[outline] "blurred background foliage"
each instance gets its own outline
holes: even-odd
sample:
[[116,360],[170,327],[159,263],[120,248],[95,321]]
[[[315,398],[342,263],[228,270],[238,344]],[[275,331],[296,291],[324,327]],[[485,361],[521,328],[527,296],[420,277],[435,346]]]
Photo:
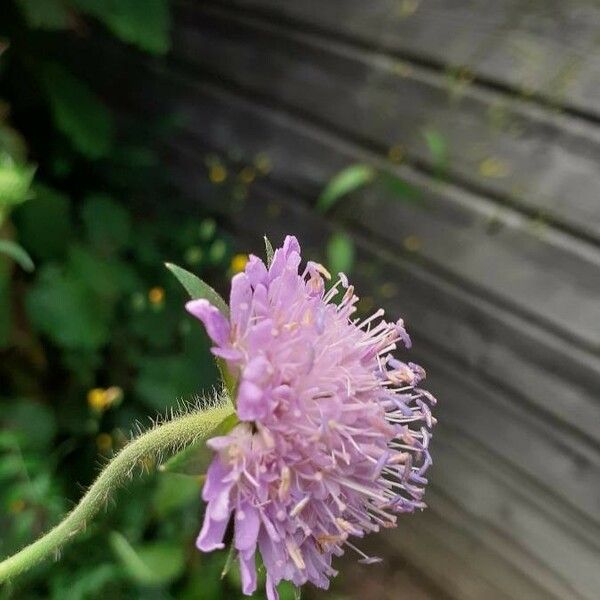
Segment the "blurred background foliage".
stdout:
[[[119,127],[118,119],[88,85],[62,64],[60,56],[71,36],[85,36],[95,28],[104,28],[133,51],[162,55],[169,50],[170,11],[166,0],[15,0],[3,3],[0,36],[0,446],[0,555],[7,556],[48,529],[74,504],[104,462],[126,442],[135,423],[148,424],[148,415],[156,415],[216,384],[216,374],[203,332],[183,313],[184,292],[162,264],[169,259],[218,284],[245,265],[245,256],[233,255],[230,241],[210,214],[197,213],[191,220],[169,212],[169,190],[146,139],[168,135],[168,114],[163,122],[148,123],[144,134]],[[201,514],[199,478],[170,473],[156,474],[153,465],[146,465],[152,475],[135,481],[58,561],[42,564],[17,582],[0,590],[0,598],[76,600],[102,597],[207,599],[239,596],[236,569],[220,580],[226,555],[203,556],[193,549]],[[134,208],[139,198],[145,198],[143,215]]]

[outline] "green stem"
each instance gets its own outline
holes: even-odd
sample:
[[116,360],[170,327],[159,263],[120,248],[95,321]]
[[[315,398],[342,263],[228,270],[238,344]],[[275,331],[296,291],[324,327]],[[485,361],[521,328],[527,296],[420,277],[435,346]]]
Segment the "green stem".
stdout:
[[210,408],[177,417],[146,432],[128,443],[106,466],[75,508],[66,516],[64,520],[39,539],[0,563],[0,583],[20,574],[55,552],[85,528],[87,524],[105,505],[112,493],[131,476],[136,468],[142,466],[148,458],[165,457],[202,438],[206,438],[234,410],[229,401]]

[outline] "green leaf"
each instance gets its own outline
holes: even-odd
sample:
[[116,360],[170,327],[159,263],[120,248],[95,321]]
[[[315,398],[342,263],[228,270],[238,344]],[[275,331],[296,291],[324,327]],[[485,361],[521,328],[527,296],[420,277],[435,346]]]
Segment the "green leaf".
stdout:
[[165,265],[173,274],[184,287],[192,299],[205,299],[222,312],[224,316],[229,317],[229,308],[223,298],[209,285],[193,274],[186,270],[171,263],[165,263]]
[[3,253],[7,255],[17,263],[26,271],[30,272],[34,270],[34,264],[28,253],[18,244],[9,240],[0,240],[0,254]]
[[73,0],[74,4],[81,10],[103,22],[112,33],[123,41],[137,46],[143,50],[155,54],[164,54],[170,49],[170,34],[171,18],[168,0]]
[[146,405],[157,411],[163,411],[168,407],[177,405],[178,399],[192,397],[208,387],[216,378],[216,372],[209,354],[207,352],[204,359],[208,366],[212,368],[214,373],[211,381],[206,375],[206,368],[197,364],[189,353],[185,352],[180,354],[161,356],[147,356],[139,361],[139,372],[135,387],[136,392]]
[[36,449],[45,451],[50,446],[57,432],[57,426],[53,411],[44,404],[21,398],[10,403],[10,409],[7,405],[1,413],[2,430],[13,430],[18,436],[23,447]]
[[340,232],[336,232],[330,236],[327,246],[327,255],[328,265],[332,273],[342,272],[347,274],[351,272],[354,261],[354,244],[352,240],[347,234]]
[[[165,265],[176,277],[186,290],[192,299],[199,299],[203,298],[207,300],[214,306],[219,309],[226,318],[229,318],[229,308],[221,296],[210,286],[195,275],[171,263],[165,263]],[[235,392],[236,382],[228,369],[226,362],[220,358],[216,358],[216,362],[224,385],[232,398],[235,398]]]
[[427,146],[432,157],[435,169],[436,169],[440,175],[446,168],[448,160],[448,149],[447,142],[443,135],[437,130],[431,128],[425,130],[423,133]]
[[100,194],[95,194],[87,197],[82,210],[82,217],[89,241],[103,253],[111,253],[119,251],[129,243],[131,231],[131,223],[129,213],[120,205],[107,196]]
[[171,512],[182,508],[199,499],[200,495],[201,485],[199,479],[176,473],[166,473],[159,480],[153,496],[153,506],[158,517],[163,517]]
[[0,156],[0,211],[4,211],[5,209],[22,203],[32,197],[30,190],[36,168],[30,165],[22,165],[15,162],[5,153]]
[[395,195],[401,200],[413,203],[418,203],[423,200],[421,190],[397,176],[387,175],[382,175],[381,179],[384,185]]
[[317,209],[322,212],[329,210],[338,200],[361,187],[365,186],[373,180],[376,174],[373,168],[368,165],[362,164],[355,164],[344,169],[335,175],[329,182],[321,194],[317,202]]
[[42,82],[47,95],[55,125],[71,142],[76,149],[90,159],[98,159],[107,155],[112,148],[115,128],[112,115],[106,107],[86,84],[58,64],[49,62],[44,68]]
[[0,349],[4,349],[9,345],[12,322],[12,314],[9,289],[10,282],[7,268],[3,269],[0,264]]
[[183,572],[185,567],[185,547],[179,543],[161,542],[147,543],[134,548],[122,534],[114,531],[110,533],[109,541],[114,553],[131,579],[142,585],[164,585],[177,579]]
[[36,197],[19,207],[14,216],[19,234],[20,241],[36,259],[48,260],[64,258],[72,231],[69,197],[49,187],[38,184],[33,187]]
[[[158,468],[160,471],[168,473],[177,473],[198,476],[205,473],[214,454],[207,447],[204,439],[189,446],[180,452],[176,454]],[[227,434],[238,422],[237,415],[234,413],[225,418],[223,422],[216,428],[211,437]]]
[[48,265],[40,271],[40,276],[26,297],[26,307],[28,315],[35,329],[46,335],[61,348],[75,350],[97,350],[107,343],[111,335],[112,312],[113,308],[112,303],[94,293],[78,275],[68,271],[62,271],[53,265]]
[[66,3],[62,0],[18,0],[18,4],[29,27],[50,30],[56,30],[65,29],[69,27],[71,19]]
[[274,250],[272,245],[270,241],[265,234],[264,238],[265,248],[266,251],[267,267],[270,267],[271,264],[274,256]]

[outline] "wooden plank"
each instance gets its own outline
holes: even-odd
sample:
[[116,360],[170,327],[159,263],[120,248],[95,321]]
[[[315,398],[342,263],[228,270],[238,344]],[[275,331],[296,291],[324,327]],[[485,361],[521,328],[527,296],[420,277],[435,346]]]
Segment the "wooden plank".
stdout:
[[[427,315],[429,338],[440,343],[450,352],[460,352],[466,364],[489,376],[494,382],[520,395],[528,403],[564,422],[597,442],[599,438],[596,424],[600,419],[600,408],[595,400],[600,373],[599,360],[572,347],[531,323],[535,318],[533,311],[544,312],[545,296],[539,295],[534,300],[525,296],[520,305],[527,313],[524,318],[515,317],[511,310],[504,309],[501,319],[495,306],[489,305],[483,312],[461,309],[467,325],[457,325],[458,314],[449,320],[443,310],[456,310],[454,306],[441,305]],[[224,95],[212,95],[206,91],[195,90],[192,98],[180,97],[179,110],[194,127],[191,143],[210,141],[216,147],[234,150],[248,158],[262,152],[271,157],[273,169],[271,176],[302,194],[313,196],[336,170],[362,156],[313,136],[310,131],[299,129],[292,122],[275,119],[270,113],[271,123],[257,111]],[[505,258],[500,269],[492,254],[487,268],[496,274],[498,289],[506,288],[514,301],[518,299],[511,283],[512,272],[535,272],[547,277],[548,285],[560,280],[565,288],[570,280],[570,269],[579,274],[589,269],[589,283],[594,281],[595,267],[577,260],[558,244],[553,248],[552,239],[532,237],[541,247],[540,251],[527,256],[528,265],[520,252],[506,258],[515,239],[519,239],[520,229],[512,226],[512,218],[509,212],[505,223],[510,235],[492,238],[489,243],[505,245],[497,251]],[[384,223],[393,223],[396,232],[403,226],[391,213],[402,208],[396,201],[385,206],[386,199],[382,198],[371,212],[384,211]],[[441,235],[462,237],[461,228],[465,220],[472,218],[467,211],[461,218],[446,222]],[[570,314],[585,294],[585,287],[572,293],[569,312],[557,313],[556,319],[570,323]],[[438,254],[444,268],[457,268],[463,286],[466,267],[449,254],[444,262],[444,251]],[[426,218],[437,219],[437,209],[427,210]],[[360,214],[365,226],[369,225],[369,217],[362,208]],[[434,196],[434,208],[446,201]],[[469,248],[475,254],[480,247],[474,242]],[[572,265],[561,272],[561,260]],[[534,294],[540,281],[534,278],[535,285],[529,290]],[[429,246],[429,237],[423,237],[425,247]]]
[[289,0],[229,0],[224,3],[293,21],[297,27],[317,28],[360,44],[366,44],[405,58],[409,69],[411,61],[424,62],[439,70],[455,67],[465,78],[474,76],[483,81],[506,86],[527,97],[536,96],[554,105],[563,106],[594,119],[600,118],[600,6],[593,0],[538,0],[527,2],[515,0],[501,0],[491,3],[480,0],[465,0],[459,1],[435,0],[400,2],[396,0],[380,0],[368,3],[358,0],[332,0],[324,4],[318,0],[293,1]]
[[406,149],[408,159],[421,169],[435,170],[435,162],[425,140],[425,131],[433,132],[448,145],[448,173],[464,186],[479,189],[501,202],[552,220],[562,227],[575,230],[597,241],[600,237],[600,216],[596,167],[600,159],[600,131],[567,116],[553,115],[524,103],[474,87],[466,88],[456,97],[443,76],[415,68],[409,73],[399,72],[397,61],[378,53],[354,48],[313,34],[301,33],[254,18],[238,18],[228,12],[193,7],[181,13],[175,48],[176,57],[187,65],[232,83],[249,93],[290,109],[331,130],[337,130],[383,153],[399,143]]
[[[334,560],[334,567],[340,572],[340,576],[332,581],[332,588],[325,597],[331,597],[340,600],[348,600],[352,598],[374,598],[378,600],[453,600],[446,593],[423,577],[422,573],[398,556],[386,556],[384,561],[378,565],[363,565],[357,562],[357,558],[355,554],[348,552],[343,558]],[[381,553],[381,542],[374,549],[375,554]],[[307,597],[314,599],[315,595],[305,588]]]
[[[275,171],[281,180],[298,187],[299,192],[315,197],[337,170],[356,161],[365,161],[396,173],[398,177],[422,191],[423,201],[421,205],[399,201],[393,193],[380,187],[359,196],[355,201],[345,202],[341,212],[349,220],[360,218],[360,224],[381,237],[383,242],[401,247],[408,236],[416,237],[420,243],[419,255],[462,280],[499,298],[517,310],[526,312],[531,319],[543,319],[546,326],[557,328],[573,340],[583,343],[593,351],[600,349],[600,304],[596,301],[600,274],[600,250],[548,228],[543,228],[514,211],[500,209],[486,198],[467,193],[454,186],[435,182],[406,167],[393,168],[359,146],[346,143],[335,136],[326,136],[316,128],[308,128],[293,119],[279,118],[270,111],[249,110],[238,104],[231,112],[218,106],[209,118],[206,105],[195,106],[193,98],[188,107],[182,108],[200,132],[220,137],[219,144],[241,147],[249,155],[265,150],[276,160]],[[267,144],[264,136],[256,136],[257,130],[270,133]],[[490,223],[496,228],[496,233],[490,234]],[[223,139],[227,130],[232,134]]]
[[[548,423],[519,406],[507,396],[479,381],[475,371],[462,369],[459,363],[443,358],[435,361],[436,368],[431,381],[441,380],[436,388],[453,400],[440,409],[448,422],[517,466],[528,477],[544,486],[547,493],[559,497],[565,505],[575,508],[597,525],[600,490],[600,462],[597,450],[579,442],[555,424]],[[435,355],[439,352],[440,337],[446,339],[445,330],[441,335],[435,321],[452,321],[446,326],[461,334],[449,336],[450,341],[459,343],[466,338],[465,326],[485,321],[481,318],[474,320],[467,315],[472,309],[465,307],[448,285],[399,258],[373,249],[376,253],[365,265],[378,264],[384,272],[363,271],[358,264],[355,278],[367,289],[377,289],[382,282],[394,281],[400,290],[399,295],[383,304],[395,314],[399,312],[405,316],[419,348],[427,354],[427,364],[433,364]],[[274,232],[277,240],[289,223],[294,223],[294,229],[306,238],[308,247],[324,247],[324,222],[295,202],[280,201],[281,210],[285,211],[284,225],[268,217],[267,200],[274,195],[263,187],[256,194],[256,202],[248,202],[236,218],[243,229],[255,232]],[[193,163],[186,159],[180,142],[176,161],[184,176],[181,183],[187,193],[198,193],[205,175],[201,172],[191,173]],[[439,298],[440,302],[433,305],[423,302],[427,298]],[[430,330],[433,315],[435,333],[432,337]],[[203,197],[210,197],[205,187]]]
[[[463,436],[455,435],[445,427],[436,432],[435,461],[429,477],[434,488],[438,488],[471,518],[469,531],[489,535],[494,547],[503,546],[515,566],[519,566],[541,585],[548,586],[548,592],[560,598],[580,597],[594,599],[600,586],[600,574],[596,568],[600,551],[600,539],[584,541],[574,538],[572,523],[563,519],[559,524],[548,513],[560,514],[560,506],[550,508],[546,502],[543,513],[536,502],[536,491],[526,482],[516,482],[512,474],[496,459],[484,451],[481,446],[470,444]],[[535,556],[539,562],[531,562],[530,556]]]

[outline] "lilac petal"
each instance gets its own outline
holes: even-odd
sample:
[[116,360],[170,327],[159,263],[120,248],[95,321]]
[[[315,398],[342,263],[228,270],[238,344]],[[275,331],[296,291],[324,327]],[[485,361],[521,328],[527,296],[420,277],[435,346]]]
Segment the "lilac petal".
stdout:
[[264,399],[263,390],[251,381],[242,381],[239,387],[237,398],[237,413],[239,418],[244,421],[252,421],[261,419],[265,416],[268,408]]
[[257,577],[255,559],[255,550],[253,549],[248,552],[240,552],[239,557],[239,561],[242,584],[242,590],[245,595],[251,595],[256,591],[257,583]]
[[230,325],[221,312],[214,306],[204,299],[188,301],[185,306],[188,312],[203,322],[208,334],[213,341],[220,346],[226,345],[230,337]]
[[206,552],[224,548],[223,538],[228,525],[229,519],[216,520],[211,517],[208,509],[207,509],[202,528],[196,542],[196,545],[199,550]]
[[268,600],[279,600],[279,595],[276,587],[271,576],[267,571],[266,582],[265,586],[266,588],[267,596]]
[[[202,498],[208,502],[216,498],[231,487],[231,483],[224,482],[225,477],[229,474],[229,470],[225,468],[219,457],[215,457],[211,462],[207,470],[206,479],[202,492]],[[208,447],[215,449],[219,446],[219,441],[222,440],[224,444],[220,447],[226,447],[225,441],[227,437],[215,437],[207,442]]]
[[245,272],[253,288],[255,288],[260,284],[264,285],[267,283],[268,273],[266,266],[262,260],[256,256],[251,254],[245,268]]
[[286,236],[283,247],[276,250],[269,271],[269,280],[272,281],[283,273],[288,263],[288,258],[294,253],[300,256],[300,246],[297,239],[293,236]]
[[250,313],[252,298],[252,290],[248,276],[243,272],[235,275],[232,280],[231,285],[230,300],[231,322],[236,325],[242,330],[245,330]]
[[248,550],[256,546],[260,523],[258,511],[250,505],[245,505],[240,511],[239,507],[235,515],[235,548],[241,551]]

